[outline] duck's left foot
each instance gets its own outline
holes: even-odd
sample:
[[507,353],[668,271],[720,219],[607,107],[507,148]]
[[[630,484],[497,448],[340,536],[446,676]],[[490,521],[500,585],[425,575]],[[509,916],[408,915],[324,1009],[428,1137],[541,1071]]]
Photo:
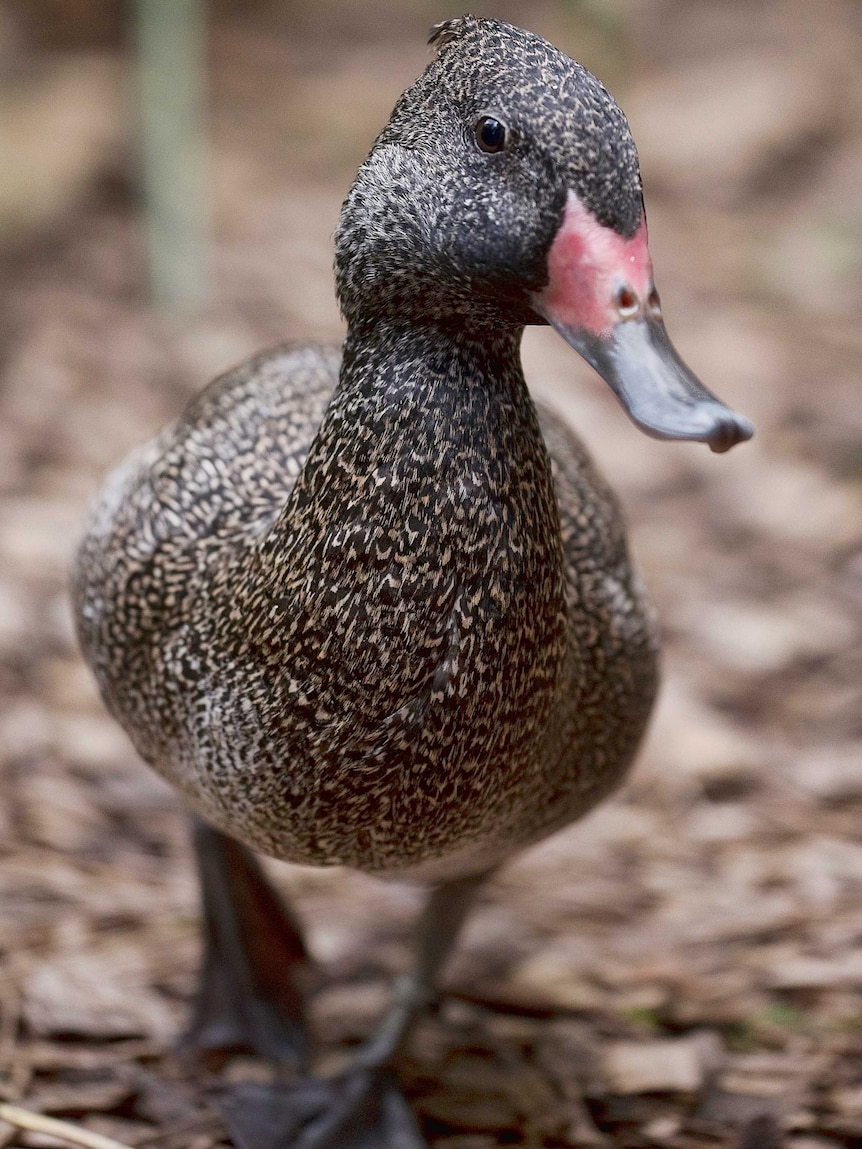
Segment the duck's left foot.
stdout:
[[222,1095],[220,1108],[237,1149],[426,1149],[426,1145],[407,1102],[390,1072],[384,1068],[358,1066],[329,1080],[308,1078],[268,1085],[243,1085],[234,1087]]

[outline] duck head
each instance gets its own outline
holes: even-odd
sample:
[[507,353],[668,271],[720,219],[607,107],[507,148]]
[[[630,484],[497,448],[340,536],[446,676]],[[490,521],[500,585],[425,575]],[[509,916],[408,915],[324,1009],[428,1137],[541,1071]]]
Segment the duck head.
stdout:
[[753,426],[714,397],[679,358],[666,333],[653,277],[637,154],[625,116],[600,82],[590,72],[538,36],[500,21],[469,16],[438,25],[431,34],[437,57],[401,98],[361,169],[344,206],[336,238],[336,279],[341,308],[352,329],[382,322],[469,329],[488,341],[529,324],[548,323],[596,369],[637,425],[654,437],[703,441],[719,452],[751,437]]

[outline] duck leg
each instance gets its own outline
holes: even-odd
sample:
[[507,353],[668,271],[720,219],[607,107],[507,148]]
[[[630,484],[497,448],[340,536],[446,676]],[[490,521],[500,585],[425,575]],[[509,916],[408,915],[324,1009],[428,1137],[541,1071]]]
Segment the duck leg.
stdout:
[[234,1088],[224,1097],[222,1111],[238,1149],[424,1149],[425,1143],[392,1073],[392,1067],[419,1015],[435,998],[435,979],[452,948],[460,928],[487,874],[441,885],[433,890],[420,920],[412,973],[396,981],[391,1005],[376,1030],[346,1072],[327,1080],[304,1078],[271,1086],[248,1085]]
[[260,1055],[299,1068],[305,1064],[308,1048],[300,975],[308,960],[297,922],[264,875],[256,858],[241,844],[194,817],[193,840],[199,876],[203,910],[204,951],[198,995],[190,1028],[180,1047],[204,1053],[215,1050],[250,1048]]

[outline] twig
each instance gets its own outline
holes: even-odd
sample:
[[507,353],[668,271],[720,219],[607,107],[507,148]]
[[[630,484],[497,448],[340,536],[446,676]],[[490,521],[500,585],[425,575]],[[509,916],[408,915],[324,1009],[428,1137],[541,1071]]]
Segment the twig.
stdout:
[[84,1149],[131,1149],[131,1147],[106,1136],[75,1126],[69,1123],[12,1105],[0,1102],[0,1120],[21,1129],[47,1134],[67,1141]]

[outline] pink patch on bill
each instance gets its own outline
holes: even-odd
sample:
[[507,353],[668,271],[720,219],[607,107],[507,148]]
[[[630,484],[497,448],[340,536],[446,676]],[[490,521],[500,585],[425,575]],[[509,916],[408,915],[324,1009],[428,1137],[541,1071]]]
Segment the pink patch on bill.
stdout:
[[652,266],[648,248],[646,220],[643,216],[638,230],[630,240],[599,223],[570,189],[562,223],[549,250],[548,261],[549,283],[535,298],[539,311],[556,325],[579,328],[601,336],[607,336],[620,317],[615,304],[615,293],[622,287],[632,288],[643,305],[652,288]]

